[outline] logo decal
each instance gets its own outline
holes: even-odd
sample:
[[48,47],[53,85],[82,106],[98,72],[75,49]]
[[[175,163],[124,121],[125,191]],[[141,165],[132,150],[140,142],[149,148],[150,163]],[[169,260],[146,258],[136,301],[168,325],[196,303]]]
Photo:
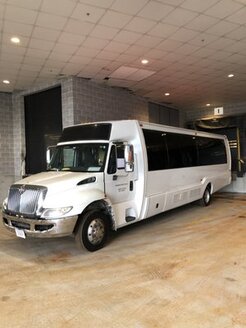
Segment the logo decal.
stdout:
[[19,192],[21,196],[26,190],[25,187],[25,185],[22,185],[19,189]]

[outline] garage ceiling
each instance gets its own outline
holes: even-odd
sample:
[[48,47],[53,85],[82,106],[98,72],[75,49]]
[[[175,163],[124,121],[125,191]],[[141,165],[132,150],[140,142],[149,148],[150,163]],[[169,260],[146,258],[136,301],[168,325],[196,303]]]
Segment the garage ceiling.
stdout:
[[[158,102],[169,103],[179,108],[189,110],[200,108],[209,104],[217,106],[238,102],[246,101],[246,0],[160,0],[156,1],[140,0],[0,0],[0,28],[1,32],[0,57],[0,91],[23,90],[44,82],[52,81],[64,76],[77,76],[91,79],[100,83],[128,88],[137,94]],[[10,39],[14,36],[20,39],[20,44],[13,44]],[[141,63],[142,58],[149,61],[145,65]],[[9,84],[2,83],[3,80],[9,80]],[[234,77],[227,77],[232,73]]]

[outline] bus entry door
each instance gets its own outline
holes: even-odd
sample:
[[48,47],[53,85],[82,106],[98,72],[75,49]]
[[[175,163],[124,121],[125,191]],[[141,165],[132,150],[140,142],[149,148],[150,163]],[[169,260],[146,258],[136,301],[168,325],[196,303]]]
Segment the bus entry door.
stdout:
[[[133,157],[128,163],[126,160],[126,147],[130,145],[120,144],[112,144],[111,146],[110,153],[107,170],[105,174],[105,193],[107,197],[110,201],[112,205],[116,205],[115,207],[121,212],[120,216],[123,217],[126,222],[135,220],[136,216],[134,208],[135,199],[136,195],[135,186],[135,173],[134,162]],[[132,156],[134,156],[133,153],[132,149]]]

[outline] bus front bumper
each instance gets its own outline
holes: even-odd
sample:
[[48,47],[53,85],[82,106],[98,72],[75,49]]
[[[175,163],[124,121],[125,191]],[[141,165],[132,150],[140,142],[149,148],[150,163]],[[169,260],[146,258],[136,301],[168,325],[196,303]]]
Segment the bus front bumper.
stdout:
[[11,232],[15,233],[17,236],[17,231],[24,231],[25,236],[30,237],[43,238],[67,236],[72,234],[74,230],[75,225],[77,221],[78,217],[77,215],[63,218],[55,219],[33,219],[11,215],[2,212],[3,225]]

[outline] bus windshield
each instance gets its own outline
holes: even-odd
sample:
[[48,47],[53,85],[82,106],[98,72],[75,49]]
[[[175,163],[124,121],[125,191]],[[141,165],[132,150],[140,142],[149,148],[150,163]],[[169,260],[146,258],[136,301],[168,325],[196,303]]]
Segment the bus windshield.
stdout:
[[57,171],[62,171],[85,172],[103,172],[104,170],[106,158],[108,147],[108,143],[84,143],[80,144],[76,144],[66,145],[57,146],[49,164],[48,169],[50,171],[54,170]]

